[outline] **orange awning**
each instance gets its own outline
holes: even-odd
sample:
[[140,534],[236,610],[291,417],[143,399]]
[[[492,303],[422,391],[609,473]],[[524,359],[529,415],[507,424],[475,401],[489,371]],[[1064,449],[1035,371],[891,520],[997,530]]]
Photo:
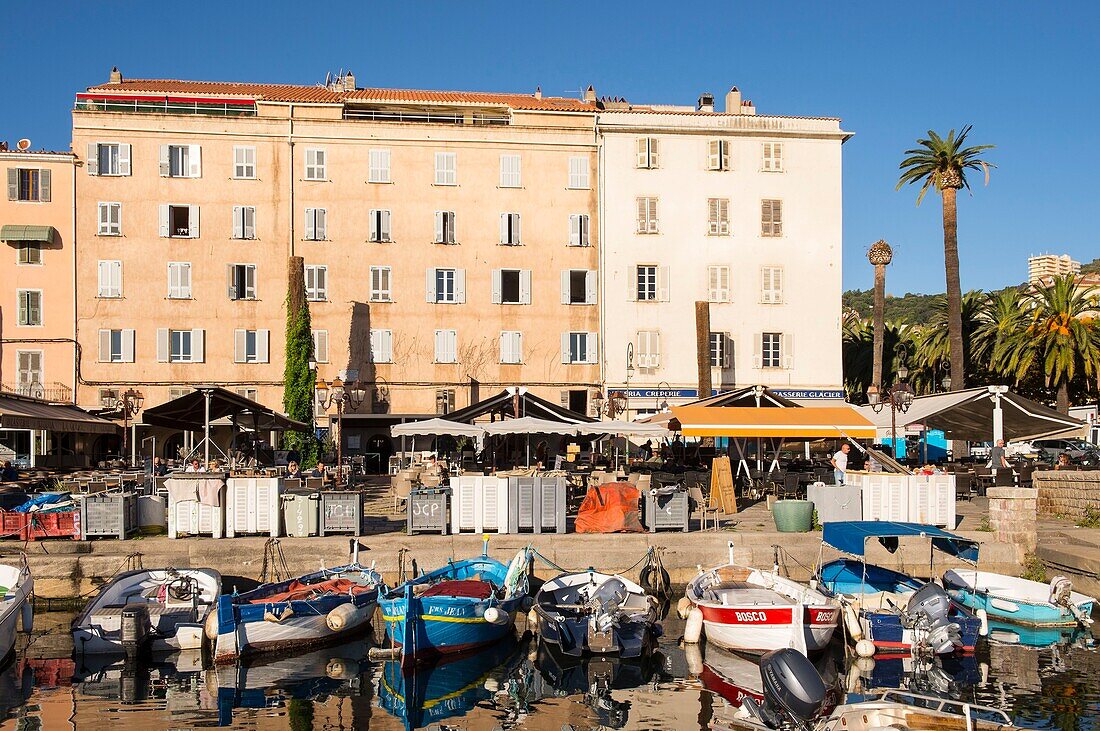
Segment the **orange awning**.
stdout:
[[682,426],[682,435],[702,437],[754,437],[796,439],[827,438],[875,438],[875,425],[851,406],[790,408],[722,407],[686,406],[672,408],[673,414]]

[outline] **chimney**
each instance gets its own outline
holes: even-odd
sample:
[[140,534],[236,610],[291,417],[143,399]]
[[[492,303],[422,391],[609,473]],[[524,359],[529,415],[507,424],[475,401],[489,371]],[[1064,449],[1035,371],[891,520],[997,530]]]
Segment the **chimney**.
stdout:
[[354,91],[356,87],[355,77],[353,72],[349,70],[343,77],[343,91],[347,92],[350,91]]
[[742,108],[741,114],[748,115],[755,115],[756,111],[753,102],[750,100],[743,100],[741,110]]
[[730,89],[726,96],[725,103],[725,112],[728,114],[742,114],[742,103],[741,94],[738,88],[735,86]]
[[697,111],[704,112],[714,112],[714,95],[708,92],[704,92],[699,97],[697,103]]
[[587,103],[595,103],[597,99],[596,93],[593,86],[591,84],[587,89],[584,94],[583,100]]
[[112,68],[109,79],[109,83],[114,84],[118,84],[122,83],[122,75],[117,66]]
[[534,96],[535,99],[540,99],[541,101],[542,97],[541,86],[537,86],[536,89]]

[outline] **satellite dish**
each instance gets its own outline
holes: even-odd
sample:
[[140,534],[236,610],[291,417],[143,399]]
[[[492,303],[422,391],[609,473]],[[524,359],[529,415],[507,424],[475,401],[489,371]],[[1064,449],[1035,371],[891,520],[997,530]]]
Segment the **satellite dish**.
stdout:
[[19,150],[28,150],[31,145],[31,140],[27,138],[23,138],[17,141],[17,146]]

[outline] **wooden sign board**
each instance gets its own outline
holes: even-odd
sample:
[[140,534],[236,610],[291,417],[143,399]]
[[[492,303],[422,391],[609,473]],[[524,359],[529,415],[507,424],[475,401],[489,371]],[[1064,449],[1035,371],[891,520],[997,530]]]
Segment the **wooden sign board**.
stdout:
[[712,475],[710,495],[710,507],[719,509],[725,514],[730,515],[738,513],[736,498],[736,494],[729,456],[721,456],[713,458],[712,469]]

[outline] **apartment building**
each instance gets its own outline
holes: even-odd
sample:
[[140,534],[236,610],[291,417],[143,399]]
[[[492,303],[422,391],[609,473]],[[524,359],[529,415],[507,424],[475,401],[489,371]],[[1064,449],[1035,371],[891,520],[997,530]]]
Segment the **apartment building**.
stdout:
[[73,148],[83,164],[77,191],[76,229],[81,238],[76,333],[82,347],[77,403],[89,407],[129,386],[142,390],[147,408],[202,384],[220,384],[274,407],[281,405],[288,256],[303,256],[319,377],[358,376],[371,394],[351,423],[387,425],[400,416],[444,413],[513,384],[584,411],[599,382],[597,283],[597,147],[594,103],[532,94],[500,94],[359,88],[350,72],[323,86],[124,79],[116,70],[109,81],[77,95],[73,113]]
[[1049,254],[1028,257],[1028,284],[1035,284],[1054,277],[1068,275],[1078,275],[1081,270],[1081,263],[1072,259],[1068,254],[1059,255]]
[[713,96],[704,93],[695,106],[643,105],[604,99],[597,119],[601,140],[601,299],[606,387],[634,417],[698,397],[695,302],[709,302],[711,379],[714,390],[761,383],[795,399],[843,398],[841,350],[842,144],[849,136],[837,119],[760,115],[735,87],[725,96],[725,111],[715,111]]

